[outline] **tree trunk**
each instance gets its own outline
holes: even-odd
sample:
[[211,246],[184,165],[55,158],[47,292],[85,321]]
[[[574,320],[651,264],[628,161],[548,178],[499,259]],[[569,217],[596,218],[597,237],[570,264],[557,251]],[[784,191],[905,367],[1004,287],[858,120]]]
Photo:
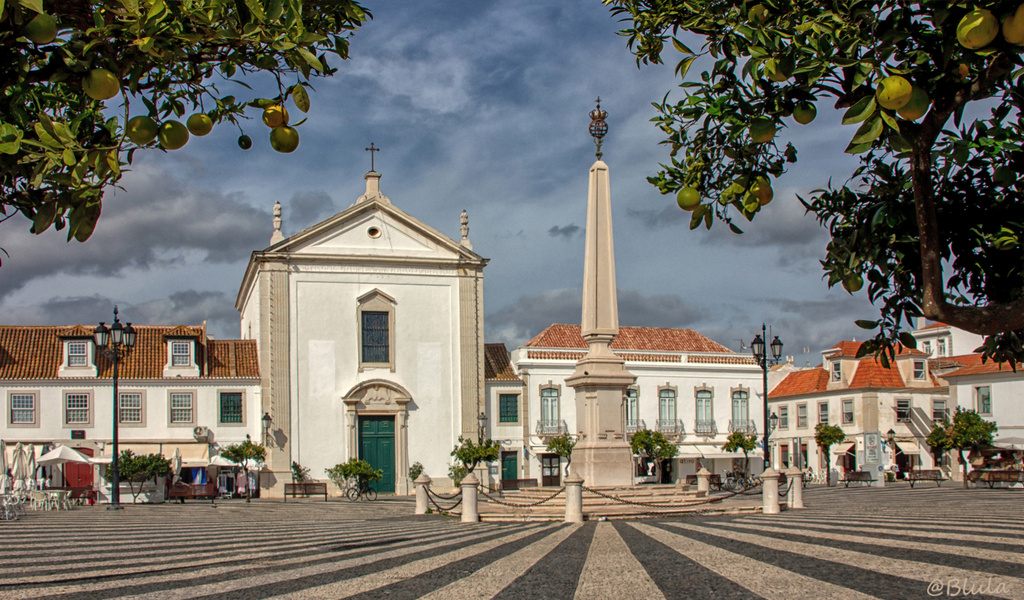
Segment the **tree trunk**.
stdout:
[[831,459],[829,447],[821,447],[825,455],[826,463],[826,486],[831,488],[831,478],[830,474],[831,470]]
[[961,447],[958,451],[958,459],[962,467],[963,481],[963,489],[968,489],[968,479],[967,462],[964,458],[963,454],[963,450]]
[[749,477],[749,459],[748,452],[744,447],[744,478]]

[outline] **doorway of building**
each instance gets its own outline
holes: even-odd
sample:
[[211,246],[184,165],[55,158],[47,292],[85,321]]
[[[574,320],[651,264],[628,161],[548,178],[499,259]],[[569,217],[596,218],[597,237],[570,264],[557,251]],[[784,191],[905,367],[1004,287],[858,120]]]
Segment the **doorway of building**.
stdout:
[[[91,488],[93,484],[93,464],[88,464],[68,462],[63,465],[64,476],[66,480],[66,486],[71,487],[87,487]],[[77,448],[76,450],[82,454],[91,457],[94,455],[94,450],[90,448]]]
[[560,486],[561,482],[560,471],[560,457],[556,454],[541,454],[542,478],[541,485],[546,487],[551,486],[555,487]]
[[504,450],[501,454],[501,469],[502,489],[517,489],[514,487],[506,487],[519,479],[518,458],[518,453],[514,451],[508,452]]
[[383,470],[383,477],[372,485],[378,493],[395,493],[395,420],[394,416],[367,415],[359,417],[359,458],[366,461],[375,469]]

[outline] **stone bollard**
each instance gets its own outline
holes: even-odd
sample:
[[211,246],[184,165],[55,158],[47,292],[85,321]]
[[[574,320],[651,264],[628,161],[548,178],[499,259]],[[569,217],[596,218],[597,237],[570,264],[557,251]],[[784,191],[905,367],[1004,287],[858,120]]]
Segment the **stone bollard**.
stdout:
[[475,474],[471,472],[461,481],[462,503],[463,508],[461,516],[461,522],[479,522],[478,505],[478,488],[479,481]]
[[582,523],[584,519],[582,509],[583,504],[582,497],[582,488],[584,480],[574,473],[565,481],[566,494],[564,523]]
[[803,481],[803,472],[798,468],[794,466],[789,468],[786,472],[787,478],[789,485],[789,494],[787,499],[788,509],[804,509],[802,497]]
[[416,505],[415,514],[419,515],[427,513],[429,506],[429,486],[432,480],[425,473],[421,473],[419,477],[414,481],[416,501]]
[[710,491],[710,476],[711,474],[706,468],[702,467],[700,471],[697,472],[697,486],[698,496],[702,495],[698,492],[704,492],[703,496],[707,496]]
[[779,500],[778,477],[778,473],[770,467],[761,474],[762,485],[763,505],[763,514],[778,514],[780,511]]

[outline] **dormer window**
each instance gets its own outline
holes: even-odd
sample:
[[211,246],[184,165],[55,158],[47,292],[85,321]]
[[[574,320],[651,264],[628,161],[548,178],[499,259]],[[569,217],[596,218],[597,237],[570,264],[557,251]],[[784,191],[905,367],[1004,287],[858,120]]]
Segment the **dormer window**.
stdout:
[[913,364],[913,376],[915,380],[923,380],[926,378],[925,361],[921,360],[915,360]]
[[88,356],[88,346],[86,341],[69,341],[67,344],[67,365],[70,367],[85,367],[89,365]]
[[831,363],[831,382],[838,382],[842,381],[842,375],[841,362],[837,360]]
[[171,367],[186,367],[191,365],[191,343],[187,341],[173,341],[171,344]]

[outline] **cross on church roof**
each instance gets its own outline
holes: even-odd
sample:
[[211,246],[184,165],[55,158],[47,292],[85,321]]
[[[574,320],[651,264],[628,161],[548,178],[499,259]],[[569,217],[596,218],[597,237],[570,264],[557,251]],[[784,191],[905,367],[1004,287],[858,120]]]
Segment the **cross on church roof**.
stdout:
[[379,151],[382,149],[374,147],[374,143],[372,142],[370,148],[365,148],[365,150],[371,152],[371,171],[375,171],[374,164],[374,153]]

